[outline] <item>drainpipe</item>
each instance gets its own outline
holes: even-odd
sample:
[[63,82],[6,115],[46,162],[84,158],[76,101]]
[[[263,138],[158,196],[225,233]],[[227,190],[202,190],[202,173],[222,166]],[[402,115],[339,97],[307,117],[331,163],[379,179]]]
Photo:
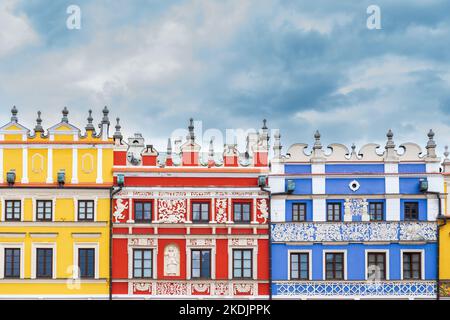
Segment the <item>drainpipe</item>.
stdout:
[[114,186],[110,188],[110,211],[109,232],[109,283],[109,300],[112,300],[112,269],[113,261],[112,257],[113,249],[112,251],[113,241],[112,239],[113,235],[113,199],[114,195],[115,195],[122,190],[122,186],[120,186],[116,189],[115,190]]

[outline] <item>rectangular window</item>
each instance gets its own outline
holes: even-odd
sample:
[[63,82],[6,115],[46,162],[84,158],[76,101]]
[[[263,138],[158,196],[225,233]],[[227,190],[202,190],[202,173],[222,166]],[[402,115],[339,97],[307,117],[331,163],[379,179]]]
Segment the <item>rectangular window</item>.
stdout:
[[328,203],[327,206],[327,221],[341,221],[341,204],[339,203]]
[[233,249],[233,278],[252,278],[252,249]]
[[294,280],[309,280],[309,254],[307,253],[291,253],[290,256],[290,278]]
[[196,278],[211,279],[211,250],[191,250],[191,277]]
[[51,221],[52,219],[52,209],[53,209],[51,200],[37,200],[36,205],[37,203],[37,209],[36,207],[37,212],[36,219],[42,221]]
[[94,219],[94,201],[92,200],[82,200],[78,201],[78,220],[81,221],[85,220],[89,221],[93,221]]
[[80,248],[79,251],[79,261],[78,259],[80,273],[80,277],[83,278],[94,278],[95,276],[95,249],[93,248]]
[[153,253],[151,249],[133,249],[133,278],[152,278],[152,253]]
[[234,214],[233,212],[234,218],[234,222],[249,223],[250,223],[251,210],[250,206],[252,205],[249,203],[239,203],[237,202],[233,204],[233,208]]
[[403,279],[406,280],[417,280],[421,279],[421,253],[417,252],[407,252],[403,253]]
[[375,252],[371,252],[367,254],[368,259],[367,264],[368,275],[368,279],[377,280],[386,280],[386,254],[384,253]]
[[304,203],[294,203],[292,206],[292,217],[293,221],[306,221],[306,204]]
[[150,223],[152,220],[152,203],[150,202],[140,202],[136,201],[135,203],[134,201],[134,213],[135,219],[134,217],[135,222],[140,223]]
[[36,249],[36,277],[39,278],[52,278],[53,274],[53,249],[49,248],[40,248]]
[[344,280],[344,253],[326,253],[325,258],[326,256],[326,280]]
[[370,220],[373,221],[383,221],[384,217],[384,207],[382,202],[370,202],[369,205],[369,210]]
[[207,202],[193,202],[192,205],[192,216],[193,222],[202,223],[208,223],[209,221],[209,203]]
[[5,220],[8,221],[20,221],[21,219],[21,201],[19,200],[6,200],[5,203]]
[[4,258],[5,262],[4,269],[4,277],[7,278],[20,278],[20,260],[21,252],[19,248],[5,248],[4,251]]
[[419,215],[418,202],[405,202],[404,205],[404,219],[408,221],[414,220],[418,220],[419,219]]

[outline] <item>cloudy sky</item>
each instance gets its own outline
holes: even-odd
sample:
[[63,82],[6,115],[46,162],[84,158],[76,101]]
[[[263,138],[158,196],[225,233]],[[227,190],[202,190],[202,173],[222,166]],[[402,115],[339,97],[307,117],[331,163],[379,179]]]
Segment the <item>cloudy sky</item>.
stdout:
[[[95,121],[99,121],[102,107],[108,104],[112,118],[120,116],[124,133],[142,132],[148,143],[154,143],[159,150],[165,149],[165,139],[177,128],[186,127],[190,117],[203,121],[203,129],[250,128],[260,127],[263,118],[267,118],[269,128],[280,128],[284,147],[296,142],[312,143],[314,130],[319,129],[324,143],[340,142],[345,144],[375,142],[385,144],[385,132],[392,127],[396,143],[412,141],[425,146],[429,128],[434,129],[440,153],[450,140],[450,0],[363,0],[331,1],[315,0],[157,1],[11,0],[0,0],[0,105],[2,109],[1,121],[7,123],[12,104],[18,107],[20,121],[33,128],[36,110],[43,111],[44,125],[49,126],[59,121],[62,108],[67,104],[71,122],[84,128],[88,109],[94,109]],[[81,30],[70,30],[66,27],[67,7],[73,3],[81,8]],[[377,4],[381,10],[381,30],[367,29],[367,6]]]

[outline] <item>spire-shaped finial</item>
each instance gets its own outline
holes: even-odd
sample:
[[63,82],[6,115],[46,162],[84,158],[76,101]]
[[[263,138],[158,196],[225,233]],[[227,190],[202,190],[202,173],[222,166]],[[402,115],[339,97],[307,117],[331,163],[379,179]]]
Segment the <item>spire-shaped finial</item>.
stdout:
[[356,150],[356,146],[355,143],[352,143],[351,150],[352,148],[352,154],[356,153],[355,148]]
[[448,149],[449,149],[447,145],[446,145],[444,149],[445,149],[444,154],[446,160],[449,160],[449,158],[448,158],[450,154]]
[[317,129],[314,135],[315,141],[313,148],[314,149],[321,149],[322,147],[321,140],[320,142],[321,135],[319,131]]
[[386,149],[391,148],[395,148],[395,144],[393,140],[393,137],[394,135],[391,129],[389,129],[386,135],[386,136],[388,139],[388,140],[385,147]]
[[11,116],[11,121],[13,122],[17,122],[18,120],[18,119],[17,115],[18,111],[16,107],[17,106],[13,106],[11,110],[12,118]]
[[68,116],[69,112],[67,108],[68,107],[64,107],[64,109],[62,111],[63,116],[62,118],[62,122],[68,123]]
[[274,156],[276,158],[280,158],[281,156],[281,151],[282,147],[281,142],[281,135],[279,130],[276,130],[274,134],[274,146],[273,144]]
[[38,111],[37,114],[36,125],[34,129],[35,132],[42,132],[44,131],[42,126],[41,111]]
[[88,131],[90,130],[93,131],[95,130],[95,128],[93,124],[92,110],[90,109],[88,112],[88,117],[87,119],[88,123],[85,128],[87,132]]
[[108,125],[110,124],[108,114],[109,114],[109,110],[108,110],[107,106],[105,106],[102,112],[103,112],[102,124],[108,124]]
[[193,143],[195,139],[194,130],[193,118],[190,118],[190,123],[188,127],[189,131],[188,140],[189,140]]
[[119,139],[117,140],[122,140],[123,138],[122,134],[120,130],[121,130],[120,119],[118,116],[116,119],[115,131],[116,130],[113,136],[113,137],[114,140]]
[[265,129],[263,130],[268,129],[267,126],[267,120],[265,119],[263,119],[263,125],[262,129]]
[[431,130],[433,129],[430,129],[427,135],[429,139],[427,143],[427,148],[435,148],[436,146],[436,144],[434,140],[433,140],[435,133]]
[[168,138],[167,149],[167,156],[171,156],[172,154],[172,145],[171,140],[172,139]]

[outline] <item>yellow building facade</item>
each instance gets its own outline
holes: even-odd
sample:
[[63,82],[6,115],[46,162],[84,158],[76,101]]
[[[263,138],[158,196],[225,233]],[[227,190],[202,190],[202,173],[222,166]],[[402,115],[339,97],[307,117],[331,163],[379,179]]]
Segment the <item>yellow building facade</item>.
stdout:
[[439,294],[442,299],[450,299],[450,198],[448,194],[450,187],[450,163],[448,147],[447,146],[444,154],[445,158],[443,164],[444,186],[444,193],[443,206],[442,210],[445,218],[439,220],[439,275],[440,283]]
[[108,136],[109,122],[107,108],[103,109],[103,116],[97,131],[92,123],[93,119],[90,111],[84,133],[69,122],[67,108],[63,109],[61,122],[51,127],[47,130],[43,130],[41,115],[39,111],[35,127],[31,130],[19,123],[16,107],[11,110],[11,121],[0,128],[0,298],[59,298],[91,298],[107,299],[109,295],[109,253],[110,190],[113,184],[112,171],[114,141]]

